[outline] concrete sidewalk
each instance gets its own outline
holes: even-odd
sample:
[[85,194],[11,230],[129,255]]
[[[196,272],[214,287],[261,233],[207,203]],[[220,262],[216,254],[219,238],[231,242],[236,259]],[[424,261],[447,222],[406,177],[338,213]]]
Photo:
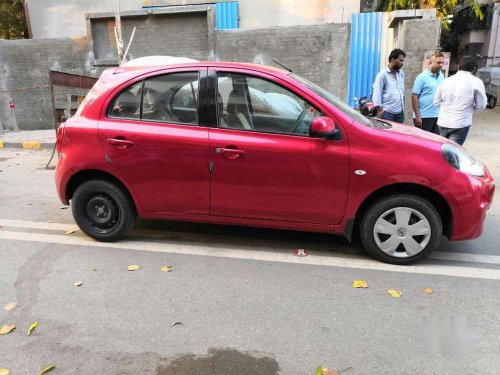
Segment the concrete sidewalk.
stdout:
[[54,129],[48,129],[46,130],[20,131],[16,132],[12,131],[0,131],[0,148],[13,148],[36,149],[49,149],[53,148],[56,141],[56,134]]

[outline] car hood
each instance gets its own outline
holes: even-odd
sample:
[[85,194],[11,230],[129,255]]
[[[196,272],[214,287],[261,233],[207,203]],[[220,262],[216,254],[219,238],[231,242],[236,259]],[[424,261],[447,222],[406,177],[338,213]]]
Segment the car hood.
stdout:
[[451,144],[455,144],[455,143],[441,136],[421,129],[414,126],[407,125],[395,122],[383,120],[388,123],[393,127],[387,129],[383,129],[383,131],[392,132],[405,135],[411,137],[423,139],[422,138],[441,144],[445,144],[446,143]]

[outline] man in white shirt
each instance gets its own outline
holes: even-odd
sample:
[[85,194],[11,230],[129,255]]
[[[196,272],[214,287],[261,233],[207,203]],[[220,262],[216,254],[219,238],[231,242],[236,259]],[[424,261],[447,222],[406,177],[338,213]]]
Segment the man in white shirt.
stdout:
[[462,145],[465,141],[472,122],[472,115],[475,110],[480,110],[486,108],[487,99],[483,82],[473,74],[477,71],[477,65],[472,57],[468,56],[464,56],[460,61],[459,66],[459,71],[454,75],[444,80],[437,90],[434,100],[434,105],[440,108],[438,120],[439,131],[440,135]]

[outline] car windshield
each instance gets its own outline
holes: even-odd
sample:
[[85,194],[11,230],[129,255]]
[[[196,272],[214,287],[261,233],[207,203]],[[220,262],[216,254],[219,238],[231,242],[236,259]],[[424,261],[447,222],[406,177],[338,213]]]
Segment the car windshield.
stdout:
[[355,121],[360,124],[373,128],[382,129],[386,129],[391,128],[391,125],[385,122],[381,121],[377,119],[372,119],[364,116],[359,112],[352,108],[348,105],[326,90],[302,77],[295,74],[290,74],[290,76],[300,83],[301,83],[334,106],[341,111],[350,117]]

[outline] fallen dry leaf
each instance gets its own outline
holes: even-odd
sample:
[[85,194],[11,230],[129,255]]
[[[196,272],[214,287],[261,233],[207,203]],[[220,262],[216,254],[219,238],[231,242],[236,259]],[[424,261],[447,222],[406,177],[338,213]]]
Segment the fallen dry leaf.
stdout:
[[353,283],[353,287],[356,288],[368,288],[368,285],[366,281],[362,280],[354,280]]
[[388,290],[388,293],[394,298],[400,298],[402,294],[401,291],[393,290]]
[[38,326],[38,322],[36,322],[32,324],[31,325],[28,330],[27,335],[28,336],[30,336],[33,330]]
[[431,288],[427,288],[423,289],[423,292],[426,294],[431,294],[433,293],[433,289]]
[[3,325],[0,329],[0,335],[4,335],[8,334],[13,331],[16,327],[16,325],[14,324],[10,325]]
[[17,306],[17,303],[13,302],[14,303],[9,303],[4,306],[4,310],[9,311],[13,309]]
[[92,267],[91,270],[92,272],[96,272],[97,270],[97,268],[96,267]]
[[38,375],[42,375],[54,369],[56,367],[53,365],[49,365],[43,369]]
[[0,368],[0,375],[11,375],[11,373],[9,369],[4,368]]
[[161,266],[161,271],[164,272],[171,272],[172,268],[172,266],[163,266],[162,268]]
[[83,283],[82,281],[78,281],[73,284],[77,287],[78,287],[84,284]]
[[75,230],[74,229],[66,231],[66,234],[69,235],[75,233]]
[[176,325],[182,325],[183,323],[178,321],[173,323],[172,322],[171,327],[174,327]]
[[60,209],[67,209],[70,207],[68,206],[64,206],[60,207]]
[[139,269],[141,267],[138,265],[129,265],[127,269],[129,271],[135,271]]

